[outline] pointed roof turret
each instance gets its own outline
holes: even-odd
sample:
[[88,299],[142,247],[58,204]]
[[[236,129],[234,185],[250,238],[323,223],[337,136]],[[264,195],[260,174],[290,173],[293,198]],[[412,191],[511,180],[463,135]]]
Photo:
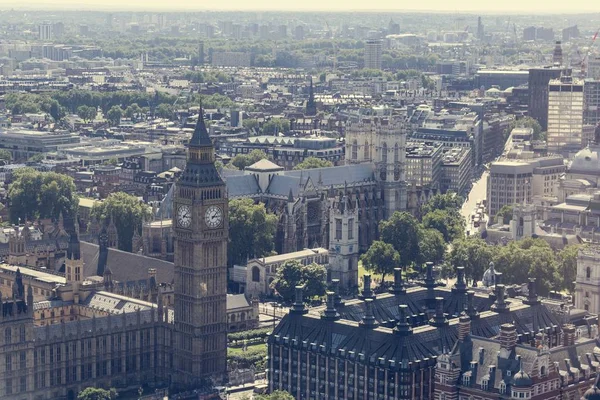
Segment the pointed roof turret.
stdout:
[[190,146],[212,146],[212,142],[209,136],[205,123],[203,113],[203,108],[200,104],[199,114],[198,118],[193,135],[189,143]]

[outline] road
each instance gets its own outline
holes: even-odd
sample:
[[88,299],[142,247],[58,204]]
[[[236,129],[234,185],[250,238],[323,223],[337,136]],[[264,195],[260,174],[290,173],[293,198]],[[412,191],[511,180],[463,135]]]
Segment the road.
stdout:
[[468,231],[470,235],[474,234],[476,228],[474,228],[472,224],[471,215],[475,208],[477,201],[481,200],[486,199],[487,193],[487,178],[490,173],[486,170],[478,180],[474,183],[468,196],[461,209],[461,215],[465,218],[466,224],[466,231]]

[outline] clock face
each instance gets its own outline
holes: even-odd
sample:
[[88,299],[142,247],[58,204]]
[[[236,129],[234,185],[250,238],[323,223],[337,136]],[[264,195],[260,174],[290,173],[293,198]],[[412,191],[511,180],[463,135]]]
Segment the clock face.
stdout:
[[183,228],[189,228],[191,224],[191,220],[192,216],[190,207],[186,205],[181,205],[178,207],[177,214],[177,225]]
[[222,224],[223,220],[223,212],[221,208],[217,206],[211,206],[206,210],[205,217],[205,221],[206,225],[210,228],[214,228],[218,227]]

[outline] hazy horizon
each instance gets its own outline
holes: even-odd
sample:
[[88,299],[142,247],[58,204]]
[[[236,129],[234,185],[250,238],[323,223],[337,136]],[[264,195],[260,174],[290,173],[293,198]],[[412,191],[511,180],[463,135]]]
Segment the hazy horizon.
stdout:
[[600,13],[600,6],[592,7],[589,1],[581,0],[574,0],[569,3],[570,7],[565,9],[565,3],[553,0],[549,1],[534,0],[530,1],[506,0],[501,3],[490,4],[485,2],[472,0],[465,0],[460,3],[460,7],[450,7],[448,2],[440,0],[429,0],[426,5],[419,2],[407,4],[400,4],[387,0],[376,0],[368,2],[352,0],[346,1],[335,0],[325,3],[315,0],[305,0],[301,2],[278,3],[268,0],[256,0],[250,3],[237,0],[222,2],[217,6],[212,2],[192,2],[188,0],[172,0],[168,2],[153,0],[129,0],[125,6],[123,1],[115,0],[87,0],[82,4],[81,0],[38,0],[23,2],[16,2],[10,0],[4,4],[0,4],[0,9],[47,10],[56,10],[141,11],[194,11],[198,12],[207,11],[318,11],[349,12],[353,11],[370,12],[406,12],[473,13],[471,12],[512,14],[519,13],[555,14]]

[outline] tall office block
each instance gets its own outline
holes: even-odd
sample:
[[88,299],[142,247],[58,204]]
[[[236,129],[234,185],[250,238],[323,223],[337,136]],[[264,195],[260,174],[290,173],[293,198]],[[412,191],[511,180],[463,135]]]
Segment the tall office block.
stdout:
[[378,39],[370,39],[365,42],[364,63],[364,68],[371,69],[381,69],[382,65],[382,41]]
[[529,88],[529,105],[528,110],[529,116],[537,120],[540,124],[543,130],[547,130],[548,118],[548,84],[551,79],[558,79],[561,75],[561,69],[556,67],[548,67],[546,68],[535,68],[529,70],[528,86]]
[[44,22],[38,26],[38,35],[39,39],[44,41],[47,40],[52,40],[53,36],[53,25],[47,22]]
[[582,144],[583,118],[584,92],[584,86],[583,81],[575,79],[568,75],[564,75],[559,79],[551,80],[549,83],[547,140],[549,152],[561,152],[571,150],[578,150]]

